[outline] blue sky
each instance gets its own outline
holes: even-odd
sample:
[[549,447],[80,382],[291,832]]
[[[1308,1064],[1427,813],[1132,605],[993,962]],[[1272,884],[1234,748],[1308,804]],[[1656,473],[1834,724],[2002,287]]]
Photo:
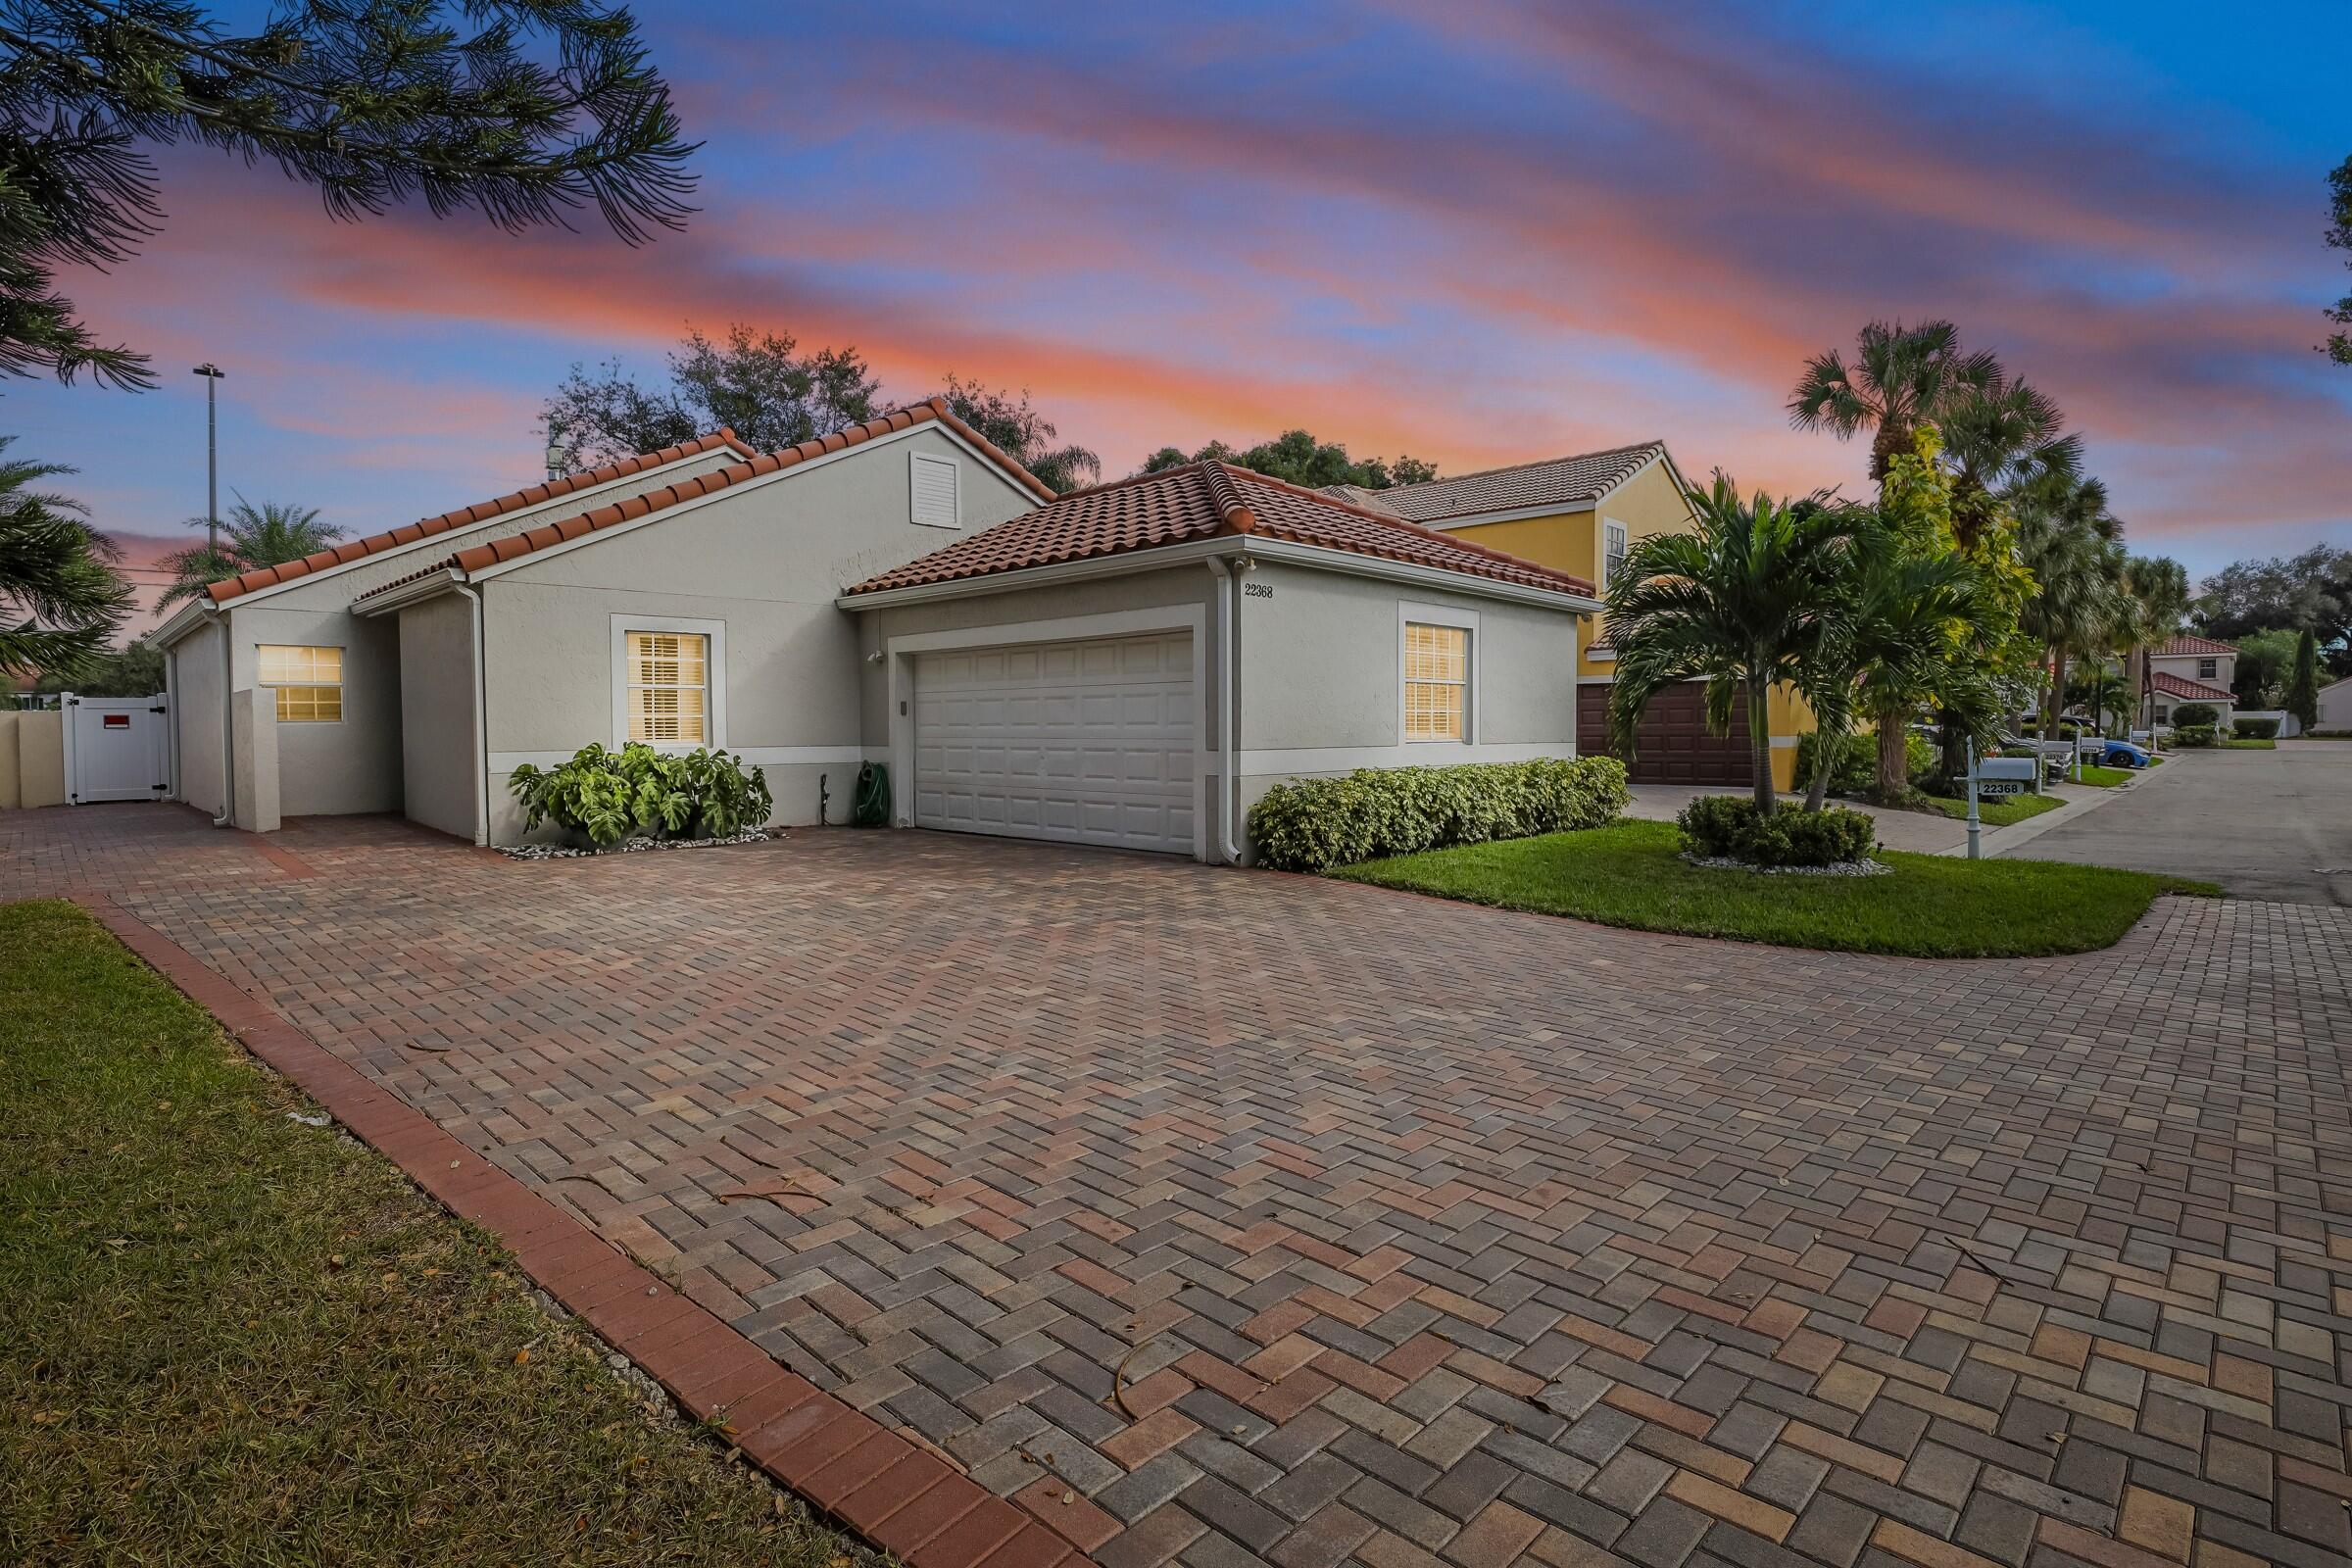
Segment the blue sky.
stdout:
[[278,175],[185,150],[164,156],[168,229],[135,261],[66,284],[100,331],[156,352],[165,386],[140,397],[23,382],[5,391],[20,452],[79,466],[68,484],[141,555],[204,504],[201,359],[220,362],[222,488],[315,506],[354,532],[373,531],[529,482],[538,472],[537,406],[573,361],[615,357],[647,372],[690,324],[716,331],[733,319],[867,352],[893,394],[923,396],[949,371],[1022,388],[1116,475],[1160,444],[1253,440],[1298,423],[1366,454],[1413,453],[1451,471],[1662,435],[1685,468],[1790,490],[1861,481],[1860,450],[1788,429],[1783,406],[1803,355],[1844,343],[1870,318],[1944,316],[2067,406],[2140,552],[2173,554],[2200,572],[2237,557],[2352,540],[2352,375],[2316,355],[2323,305],[2352,287],[2342,255],[2322,246],[2324,174],[2352,151],[2337,7],[2147,5],[1516,5],[1507,0],[1182,8],[978,8],[918,2],[883,8],[663,7],[652,42],[702,151],[700,212],[687,232],[633,251],[598,230],[509,238],[466,218],[338,224]]

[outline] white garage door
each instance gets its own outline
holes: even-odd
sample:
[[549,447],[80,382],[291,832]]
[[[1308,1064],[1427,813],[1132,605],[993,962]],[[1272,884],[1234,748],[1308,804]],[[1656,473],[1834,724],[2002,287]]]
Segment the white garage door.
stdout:
[[1030,645],[920,655],[914,663],[915,821],[923,827],[1191,854],[1194,850],[1194,689],[1191,634],[1180,632],[1140,637]]

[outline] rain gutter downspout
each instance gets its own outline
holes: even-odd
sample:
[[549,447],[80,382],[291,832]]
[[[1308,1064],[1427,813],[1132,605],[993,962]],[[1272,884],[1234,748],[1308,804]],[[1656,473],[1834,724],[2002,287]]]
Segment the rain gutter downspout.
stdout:
[[229,617],[215,605],[207,609],[220,632],[222,650],[221,812],[212,821],[215,828],[233,825],[233,655]]
[[[1243,855],[1236,842],[1240,726],[1238,704],[1239,662],[1235,656],[1235,636],[1243,576],[1252,564],[1246,554],[1238,552],[1230,559],[1214,555],[1207,559],[1217,600],[1217,691],[1220,772],[1219,798],[1214,815],[1217,863],[1240,864]],[[1212,494],[1227,492],[1217,497],[1224,523],[1237,534],[1247,536],[1258,526],[1253,512],[1239,500],[1229,478],[1221,488],[1212,482]],[[1223,477],[1222,470],[1213,466],[1210,473]]]
[[485,847],[489,842],[487,764],[486,663],[484,607],[479,588],[461,582],[454,584],[455,591],[470,600],[472,620],[471,657],[475,708],[473,787],[475,806],[474,843]]

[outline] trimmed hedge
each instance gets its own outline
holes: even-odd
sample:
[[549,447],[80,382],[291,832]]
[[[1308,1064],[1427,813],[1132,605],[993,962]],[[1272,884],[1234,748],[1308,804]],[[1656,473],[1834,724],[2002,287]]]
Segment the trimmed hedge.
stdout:
[[[1876,788],[1877,780],[1877,738],[1875,732],[1861,730],[1847,739],[1831,781],[1830,792],[1838,796],[1860,795]],[[1935,745],[1921,735],[1906,732],[1907,781],[1915,788],[1933,781],[1941,761]],[[1809,789],[1814,775],[1819,743],[1817,731],[1807,730],[1798,735],[1793,782],[1799,794]]]
[[2281,722],[2278,717],[2257,719],[2236,719],[2231,722],[2234,737],[2241,739],[2276,739]]
[[1249,812],[1249,829],[1258,863],[1282,870],[1323,871],[1342,864],[1446,847],[1598,826],[1616,817],[1628,800],[1624,763],[1611,758],[1362,769],[1342,777],[1298,780],[1274,786]]
[[2172,715],[2172,722],[2177,727],[2209,727],[2217,725],[2220,717],[2220,710],[2214,705],[2203,703],[2186,703],[2175,709]]
[[1817,810],[1783,808],[1761,817],[1752,799],[1734,796],[1702,796],[1690,802],[1677,817],[1687,854],[1703,858],[1736,859],[1752,865],[1819,867],[1865,859],[1876,843],[1874,819],[1866,813],[1835,807]]
[[2178,748],[2186,749],[2209,748],[2216,746],[2218,739],[2217,727],[2212,723],[2189,725],[2176,725],[2172,735],[2172,742]]

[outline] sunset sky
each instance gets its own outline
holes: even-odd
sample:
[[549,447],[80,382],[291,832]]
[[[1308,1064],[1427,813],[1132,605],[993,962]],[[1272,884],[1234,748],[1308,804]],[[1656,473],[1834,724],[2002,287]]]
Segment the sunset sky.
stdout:
[[188,366],[220,362],[222,493],[312,505],[361,534],[526,484],[540,475],[539,404],[574,361],[616,357],[649,373],[687,327],[744,322],[865,351],[893,395],[923,396],[949,371],[1020,388],[1119,475],[1160,444],[1255,440],[1299,423],[1363,455],[1428,457],[1450,472],[1661,435],[1691,476],[1717,466],[1772,488],[1860,487],[1863,450],[1789,429],[1783,407],[1801,361],[1877,317],[1943,316],[2063,401],[2142,553],[2172,553],[2199,573],[2236,557],[2352,541],[2352,374],[2318,356],[2322,305],[2352,288],[2343,254],[2323,247],[2325,172],[2352,151],[2339,4],[1802,5],[1432,4],[989,7],[902,1],[876,7],[637,6],[702,152],[692,227],[633,251],[585,219],[578,233],[505,237],[470,217],[332,222],[307,188],[200,151],[164,155],[168,229],[132,264],[64,282],[100,334],[154,352],[164,385],[144,396],[19,382],[4,390],[17,454],[77,465],[69,487],[143,560],[204,507],[203,389]]

